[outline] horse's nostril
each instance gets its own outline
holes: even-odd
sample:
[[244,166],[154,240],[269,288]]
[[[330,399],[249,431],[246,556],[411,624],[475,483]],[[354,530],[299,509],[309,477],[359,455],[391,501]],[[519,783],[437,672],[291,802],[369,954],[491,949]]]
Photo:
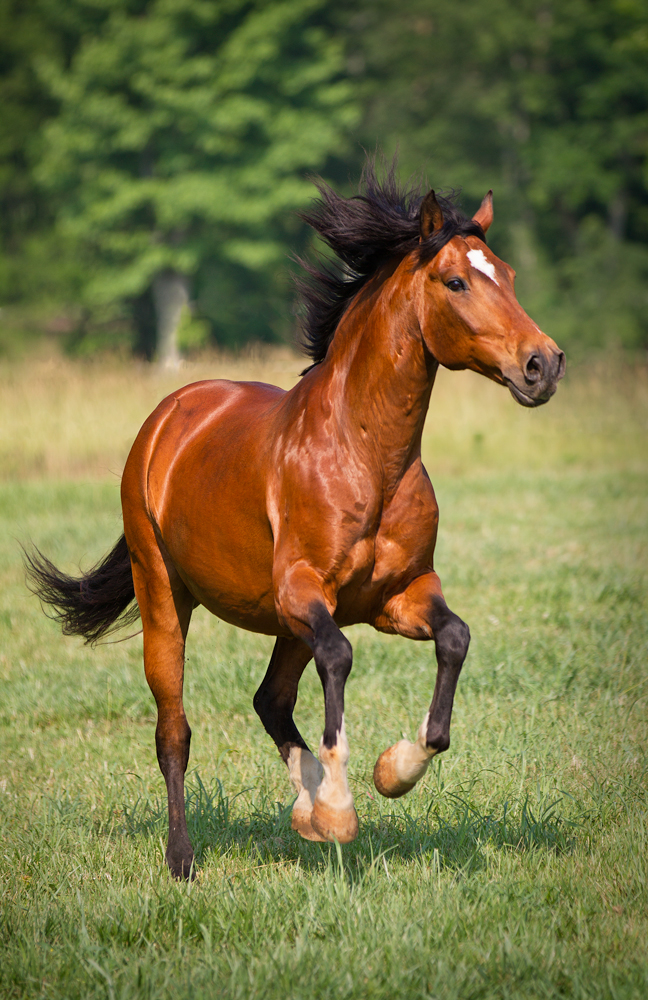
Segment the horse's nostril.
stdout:
[[543,369],[541,360],[539,356],[540,355],[532,354],[527,361],[525,368],[525,379],[527,382],[532,384],[540,380],[543,374]]
[[564,352],[560,351],[558,357],[558,365],[556,379],[562,379],[565,373],[566,365],[566,360]]

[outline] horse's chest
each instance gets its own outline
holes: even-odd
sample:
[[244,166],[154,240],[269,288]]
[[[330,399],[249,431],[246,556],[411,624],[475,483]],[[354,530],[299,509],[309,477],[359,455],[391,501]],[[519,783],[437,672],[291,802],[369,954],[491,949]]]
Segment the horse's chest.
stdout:
[[431,489],[399,496],[393,503],[384,506],[381,514],[346,550],[342,555],[338,582],[341,588],[361,589],[370,594],[391,586],[415,572],[431,568],[437,532],[438,509]]
[[438,518],[438,508],[430,483],[426,481],[423,489],[410,491],[397,494],[392,503],[385,507],[374,541],[374,567],[372,579],[378,584],[408,575],[414,570],[427,568],[431,564],[437,536]]

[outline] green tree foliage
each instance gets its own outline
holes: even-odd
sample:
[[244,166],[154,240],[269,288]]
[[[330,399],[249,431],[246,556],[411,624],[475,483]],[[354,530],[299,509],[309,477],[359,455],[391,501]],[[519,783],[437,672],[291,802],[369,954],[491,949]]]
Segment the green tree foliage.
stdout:
[[634,346],[648,343],[648,7],[647,0],[408,0],[403,6],[384,0],[353,15],[348,26],[357,60],[365,64],[372,89],[363,128],[367,138],[380,135],[388,149],[400,145],[402,162],[413,170],[425,165],[429,178],[440,186],[462,186],[468,207],[476,204],[490,186],[496,194],[496,249],[517,261],[522,296],[564,337],[589,344],[618,340]]
[[[344,150],[345,138],[356,114],[349,85],[341,78],[342,48],[327,24],[324,0],[151,0],[147,2],[71,0],[79,14],[94,14],[94,30],[83,35],[68,62],[41,59],[38,69],[60,109],[46,126],[38,179],[60,201],[59,232],[83,250],[85,265],[84,299],[88,307],[112,310],[116,303],[131,302],[144,329],[151,310],[147,297],[160,280],[192,281],[199,305],[222,340],[276,336],[282,324],[281,307],[286,299],[286,257],[298,231],[294,211],[308,202],[313,190],[305,175],[323,169],[331,156]],[[244,331],[238,317],[250,323]]]
[[52,51],[52,43],[42,18],[32,18],[18,0],[5,0],[0,6],[0,294],[4,303],[13,301],[38,290],[38,283],[30,281],[30,269],[26,264],[32,258],[38,258],[43,239],[52,225],[53,217],[35,182],[32,169],[37,159],[37,144],[34,140],[51,107],[46,93],[34,71],[34,58]]
[[[567,345],[648,347],[648,0],[359,0],[353,7],[336,0],[0,0],[0,294],[3,302],[55,296],[82,311],[85,347],[139,330],[139,348],[151,353],[155,345],[155,303],[169,302],[181,320],[179,336],[187,347],[210,335],[229,345],[288,335],[292,324],[288,256],[308,239],[295,214],[312,196],[309,173],[323,173],[351,193],[366,149],[382,148],[389,157],[399,147],[402,175],[423,170],[435,188],[462,188],[465,209],[473,209],[489,187],[496,193],[492,247],[517,267],[519,297],[540,323]],[[193,320],[182,305],[188,294],[195,304]]]

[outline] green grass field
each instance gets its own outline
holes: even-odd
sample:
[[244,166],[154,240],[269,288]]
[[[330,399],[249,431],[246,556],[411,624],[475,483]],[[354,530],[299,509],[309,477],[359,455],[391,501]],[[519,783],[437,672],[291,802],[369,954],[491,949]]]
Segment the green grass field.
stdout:
[[[64,568],[88,567],[119,535],[119,470],[139,424],[175,381],[142,368],[43,359],[0,367],[0,576],[2,587],[0,798],[1,873],[0,992],[1,997],[112,998],[457,998],[642,998],[648,996],[647,775],[648,375],[613,363],[570,373],[549,407],[525,412],[503,390],[475,376],[443,372],[433,397],[424,449],[442,512],[437,564],[449,605],[470,624],[473,640],[456,699],[451,747],[410,795],[393,802],[381,799],[370,782],[374,760],[403,733],[412,738],[430,699],[434,681],[433,648],[355,628],[347,631],[356,651],[345,712],[351,748],[350,778],[362,826],[356,843],[340,848],[303,842],[290,828],[291,791],[284,766],[252,710],[252,698],[270,655],[272,639],[241,633],[198,610],[189,635],[185,707],[194,732],[187,793],[189,826],[201,872],[193,884],[175,884],[164,869],[165,799],[154,751],[154,705],[143,678],[140,637],[92,649],[61,635],[25,590],[17,540],[31,539]],[[259,377],[289,385],[299,362],[287,354],[203,361],[181,373],[175,384],[207,376]],[[319,682],[311,666],[302,683],[296,718],[311,745],[317,745],[324,717]]]

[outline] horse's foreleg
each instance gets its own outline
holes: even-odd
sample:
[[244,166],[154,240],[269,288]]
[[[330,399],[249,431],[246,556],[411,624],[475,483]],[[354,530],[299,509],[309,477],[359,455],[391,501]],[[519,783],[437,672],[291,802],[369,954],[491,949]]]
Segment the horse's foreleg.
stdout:
[[438,668],[432,703],[420,727],[416,741],[402,740],[386,750],[379,758],[374,769],[374,783],[380,793],[391,798],[399,797],[409,791],[424,774],[432,757],[448,748],[450,743],[450,725],[455,692],[460,672],[468,650],[470,635],[468,626],[448,608],[442,594],[439,578],[433,572],[415,580],[405,592],[392,598],[375,624],[382,630],[394,632],[415,639],[434,639]]
[[325,726],[319,749],[319,756],[324,772],[316,794],[310,819],[313,829],[326,841],[337,840],[342,843],[351,842],[358,834],[358,820],[347,778],[349,751],[344,722],[344,687],[352,665],[352,652],[351,645],[335,623],[328,609],[317,578],[305,568],[293,572],[279,589],[279,604],[281,616],[296,637],[301,638],[311,650],[323,688],[325,705]]
[[134,586],[142,618],[145,674],[157,705],[156,748],[159,765],[165,780],[168,799],[169,833],[166,860],[173,875],[178,878],[189,878],[194,857],[186,826],[184,790],[184,777],[189,757],[191,732],[183,707],[183,687],[185,640],[193,607],[193,598],[171,564],[166,563],[152,538],[150,546],[131,548]]
[[313,655],[309,647],[300,639],[279,637],[276,642],[267,672],[254,698],[254,707],[268,733],[275,742],[288,769],[297,797],[292,810],[292,827],[306,839],[318,841],[324,840],[311,826],[311,815],[318,787],[322,779],[323,771],[321,764],[310,751],[294,723],[293,712],[297,698],[298,686],[302,673]]
[[324,769],[324,775],[316,795],[311,818],[312,827],[326,840],[346,843],[355,839],[358,833],[358,819],[348,782],[347,767],[350,756],[344,721],[344,694],[345,684],[352,667],[352,647],[324,606],[320,605],[313,615],[313,652],[318,673],[323,687],[325,706],[325,726],[319,749],[319,757]]

